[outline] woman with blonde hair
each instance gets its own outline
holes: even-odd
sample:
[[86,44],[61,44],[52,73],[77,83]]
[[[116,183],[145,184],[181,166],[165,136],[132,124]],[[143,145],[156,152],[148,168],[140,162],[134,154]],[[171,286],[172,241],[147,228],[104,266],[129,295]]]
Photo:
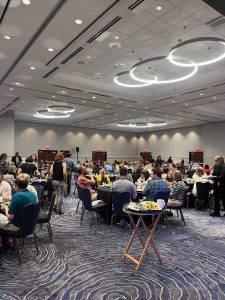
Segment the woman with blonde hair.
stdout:
[[208,177],[204,172],[203,168],[202,167],[198,167],[195,173],[192,178],[193,178],[194,185],[193,187],[192,194],[195,196],[193,197],[197,197],[197,187],[196,183],[199,182],[203,182],[203,183],[208,181]]
[[110,179],[109,177],[105,175],[105,171],[103,167],[99,172],[99,175],[97,177],[97,185],[98,187],[104,183],[105,184],[110,184]]
[[55,157],[55,161],[52,165],[50,169],[50,173],[53,181],[52,182],[53,187],[56,192],[57,192],[55,205],[54,206],[54,211],[61,215],[62,214],[61,207],[63,202],[65,185],[66,183],[67,171],[66,164],[64,161],[64,157],[63,153],[59,152],[58,152]]
[[173,199],[181,201],[183,201],[184,196],[187,189],[187,187],[185,183],[183,182],[182,177],[182,173],[179,171],[175,171],[173,175],[173,179],[174,183],[172,189],[171,188],[171,193],[173,197]]

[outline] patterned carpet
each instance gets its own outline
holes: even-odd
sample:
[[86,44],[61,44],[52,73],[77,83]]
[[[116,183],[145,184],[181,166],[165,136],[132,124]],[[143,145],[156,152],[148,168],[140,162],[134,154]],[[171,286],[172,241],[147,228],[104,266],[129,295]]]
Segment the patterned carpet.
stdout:
[[[38,228],[38,241],[40,252],[36,257],[33,240],[28,238],[22,250],[22,264],[19,268],[15,253],[9,253],[0,260],[0,299],[14,300],[67,300],[71,299],[82,300],[145,300],[149,299],[158,300],[196,300],[201,299],[208,300],[225,299],[225,217],[217,218],[211,218],[204,212],[197,212],[192,210],[184,211],[187,226],[184,227],[178,218],[174,216],[169,219],[169,229],[168,233],[163,225],[159,225],[155,236],[155,240],[164,262],[161,267],[151,249],[140,271],[135,271],[133,262],[128,261],[121,261],[122,253],[130,235],[130,230],[116,227],[111,231],[110,227],[95,220],[92,230],[89,229],[89,215],[85,216],[82,228],[79,224],[79,215],[74,213],[76,200],[70,198],[66,198],[63,206],[65,214],[63,216],[53,215],[52,226],[54,235],[52,244],[50,243],[47,230]],[[140,253],[140,247],[138,241],[133,248],[133,252]]]

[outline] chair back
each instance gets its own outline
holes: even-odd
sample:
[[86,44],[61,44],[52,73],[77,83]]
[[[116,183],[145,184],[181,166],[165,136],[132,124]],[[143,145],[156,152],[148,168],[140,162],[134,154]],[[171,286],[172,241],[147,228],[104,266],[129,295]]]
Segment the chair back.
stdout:
[[123,212],[123,206],[131,201],[130,193],[128,192],[121,192],[123,193],[116,192],[112,192],[112,203],[115,217],[116,216],[123,216],[127,215],[127,214]]
[[85,209],[88,210],[92,210],[91,195],[90,190],[87,188],[82,188],[78,186],[78,195],[79,195]]
[[166,206],[170,195],[170,191],[169,190],[167,191],[163,191],[156,193],[154,201],[157,202],[157,199],[163,199],[163,201],[164,199]]
[[38,200],[39,201],[43,199],[44,190],[43,186],[39,185],[34,185],[35,190],[36,188]]
[[78,197],[81,201],[80,191],[80,188],[76,179],[75,184],[76,188],[77,188]]
[[26,237],[28,235],[32,234],[34,230],[37,223],[37,220],[40,209],[41,202],[37,203],[32,203],[25,206],[22,211],[21,216],[21,220],[20,233],[22,237]]
[[211,188],[211,186],[209,182],[198,182],[196,183],[197,195],[197,199],[201,200],[205,200],[208,199],[210,190]]
[[192,178],[195,172],[195,170],[188,170],[187,172],[187,176],[188,178]]
[[55,190],[52,195],[50,204],[47,216],[47,220],[45,221],[49,222],[51,218],[52,213],[55,201],[55,200],[57,193]]

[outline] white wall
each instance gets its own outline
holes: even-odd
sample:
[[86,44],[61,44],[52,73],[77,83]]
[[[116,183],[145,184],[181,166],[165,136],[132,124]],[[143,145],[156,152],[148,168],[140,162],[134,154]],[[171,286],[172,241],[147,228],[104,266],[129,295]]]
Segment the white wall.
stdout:
[[182,128],[178,129],[174,129],[162,130],[154,132],[144,133],[139,135],[138,144],[138,152],[142,152],[145,148],[152,152],[154,157],[160,154],[165,160],[171,155],[175,161],[179,161],[183,157],[187,162],[189,159],[189,151],[194,151],[196,147],[200,147],[204,153],[205,163],[213,164],[213,160],[216,155],[220,155],[225,156],[225,121],[220,123],[212,123],[200,126]]
[[10,111],[1,116],[0,117],[0,152],[3,153],[7,153],[9,157],[13,155],[14,155],[14,112]]
[[72,151],[73,157],[76,158],[75,149],[76,145],[80,147],[79,159],[84,160],[86,157],[91,160],[92,151],[95,151],[99,147],[106,151],[109,160],[122,159],[132,160],[137,157],[138,149],[138,139],[135,133],[130,133],[104,130],[59,126],[49,125],[38,123],[31,123],[19,121],[15,121],[15,150],[19,152],[24,158],[32,153],[37,153],[37,149],[43,149],[47,145],[51,146],[51,149],[62,150],[68,150]]

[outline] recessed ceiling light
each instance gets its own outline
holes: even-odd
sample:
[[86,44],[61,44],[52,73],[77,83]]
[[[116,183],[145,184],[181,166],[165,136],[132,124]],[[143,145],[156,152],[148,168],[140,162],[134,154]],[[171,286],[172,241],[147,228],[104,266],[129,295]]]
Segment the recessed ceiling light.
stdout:
[[144,113],[148,114],[150,112],[147,111]]
[[200,96],[203,96],[205,94],[201,93],[200,92]]
[[115,36],[114,39],[117,39],[115,40],[119,39],[119,36]]
[[57,96],[53,95],[52,94],[52,98],[55,98]]
[[85,57],[88,59],[89,59],[92,57],[90,56]]
[[185,106],[188,106],[188,103],[185,103]]
[[18,108],[21,107],[17,105],[14,107]]
[[28,5],[30,5],[31,1],[30,3],[30,0],[22,0],[23,4]]
[[8,40],[12,39],[11,38],[10,36],[5,35],[4,38]]
[[14,83],[17,85],[20,85],[20,83],[18,82]]
[[96,99],[96,96],[92,96],[92,99]]
[[184,117],[179,118],[182,120],[183,118]]
[[79,25],[83,23],[83,21],[79,19],[76,19],[74,22]]
[[99,73],[95,73],[98,75],[100,75],[100,72],[97,72]]
[[173,103],[175,103],[175,100],[170,101]]
[[13,88],[9,88],[9,90],[13,91],[14,89]]
[[110,108],[112,106],[108,105],[107,108]]
[[215,95],[213,98],[213,100],[216,100],[217,99]]
[[50,52],[53,52],[55,50],[52,48],[48,48],[49,53]]
[[146,109],[150,108],[146,106],[145,109]]
[[163,7],[161,6],[157,6],[154,8],[158,11],[162,10]]
[[31,70],[35,70],[37,68],[33,67],[30,67]]
[[133,111],[136,111],[136,109],[133,109]]
[[67,92],[63,90],[64,91],[60,91],[64,94],[68,93]]
[[104,119],[104,117],[101,118]]
[[121,104],[123,102],[120,101],[117,103]]

